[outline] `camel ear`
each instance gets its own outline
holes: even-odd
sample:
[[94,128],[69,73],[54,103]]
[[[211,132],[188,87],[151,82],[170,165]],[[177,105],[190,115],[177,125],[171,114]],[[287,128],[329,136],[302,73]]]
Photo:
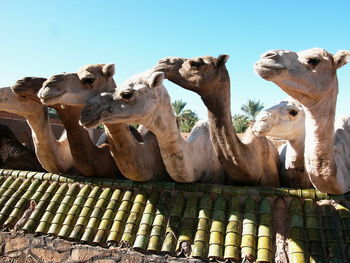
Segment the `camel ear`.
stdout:
[[106,78],[110,78],[114,76],[113,75],[115,74],[115,65],[113,64],[105,64],[102,69],[103,76]]
[[151,76],[149,82],[149,86],[152,88],[154,88],[162,84],[164,79],[164,73],[162,72],[153,72]]
[[342,50],[340,51],[339,51],[332,57],[334,57],[334,61],[337,69],[347,64],[350,60],[350,51]]
[[229,55],[219,55],[215,63],[216,68],[219,68],[225,65],[225,64],[229,58]]

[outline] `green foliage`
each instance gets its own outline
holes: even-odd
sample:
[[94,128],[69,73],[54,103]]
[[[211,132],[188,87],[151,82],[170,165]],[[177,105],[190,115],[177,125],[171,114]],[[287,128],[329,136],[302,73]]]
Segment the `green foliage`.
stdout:
[[234,128],[237,133],[244,133],[247,128],[249,127],[249,123],[250,123],[249,119],[246,115],[240,114],[235,114],[232,119]]
[[177,119],[177,121],[180,132],[190,132],[193,127],[198,120],[198,118],[197,114],[193,111],[189,109],[184,109],[187,104],[187,103],[181,100],[175,100],[172,104],[173,110]]
[[255,119],[258,114],[264,107],[263,103],[260,102],[260,100],[254,101],[256,100],[248,100],[248,101],[246,104],[242,105],[241,109],[248,117],[251,121],[255,121]]

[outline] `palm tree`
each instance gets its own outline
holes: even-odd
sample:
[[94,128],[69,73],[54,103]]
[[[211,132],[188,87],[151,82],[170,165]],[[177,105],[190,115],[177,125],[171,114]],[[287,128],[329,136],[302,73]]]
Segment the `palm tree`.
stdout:
[[232,118],[234,128],[237,133],[243,133],[248,128],[249,124],[249,120],[247,116],[242,114],[235,114]]
[[264,107],[263,103],[260,102],[260,100],[254,101],[256,100],[248,100],[248,101],[246,104],[242,105],[241,109],[248,117],[251,121],[255,121],[255,119],[258,114]]
[[176,100],[172,103],[172,107],[175,114],[178,119],[180,117],[183,110],[187,104],[188,103],[181,100]]
[[175,100],[172,104],[173,110],[176,116],[177,122],[180,132],[190,132],[193,127],[198,120],[198,117],[196,113],[189,109],[184,109],[187,104],[187,103],[181,100]]

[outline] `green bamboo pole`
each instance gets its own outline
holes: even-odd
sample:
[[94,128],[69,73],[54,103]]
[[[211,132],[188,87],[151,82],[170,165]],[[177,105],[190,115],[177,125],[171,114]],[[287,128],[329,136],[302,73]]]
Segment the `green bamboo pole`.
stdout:
[[45,212],[40,220],[39,224],[35,231],[37,233],[43,234],[47,234],[47,232],[49,229],[51,222],[54,217],[59,206],[64,196],[68,189],[68,184],[62,184],[56,192],[53,197],[50,201],[49,205],[47,207]]
[[328,262],[343,262],[343,260],[341,250],[340,241],[337,232],[337,227],[334,219],[336,215],[335,210],[329,201],[328,203],[323,203],[321,204],[322,224],[324,231],[326,241],[326,245],[328,254]]
[[15,178],[11,176],[12,177],[7,177],[5,181],[2,184],[0,188],[0,196],[2,196],[14,181],[15,179]]
[[116,211],[120,204],[120,200],[122,195],[122,191],[120,189],[116,189],[113,193],[109,202],[103,215],[93,242],[94,245],[105,245],[106,240],[109,229],[110,230]]
[[256,210],[256,205],[255,200],[248,196],[245,201],[244,205],[243,222],[242,232],[241,251],[241,256],[243,260],[247,260],[252,263],[256,258],[257,242],[257,234],[258,236],[257,227],[258,223],[257,219]]
[[[32,233],[35,229],[45,211],[47,206],[48,206],[50,200],[55,193],[59,186],[60,185],[56,182],[52,182],[41,197],[35,208],[35,209],[24,226],[22,231]],[[37,194],[38,197],[41,194]]]
[[306,234],[308,242],[310,260],[309,258],[309,263],[320,263],[325,262],[324,258],[325,258],[322,247],[322,239],[320,234],[321,230],[318,218],[319,218],[317,210],[317,206],[315,202],[311,199],[306,199],[304,202],[305,225],[306,229]]
[[97,201],[97,199],[101,192],[101,188],[99,186],[95,186],[90,193],[84,204],[73,229],[69,236],[69,240],[81,241],[80,240],[83,234],[85,228],[90,217],[92,211]]
[[303,209],[300,200],[296,198],[292,198],[290,202],[288,211],[289,213],[289,236],[290,240],[289,245],[290,263],[302,263],[307,262],[307,253],[305,241],[305,231],[304,226]]
[[350,209],[340,204],[337,204],[336,209],[340,219],[342,228],[343,238],[345,245],[345,255],[348,262],[350,262]]
[[242,222],[242,215],[240,205],[240,199],[236,196],[232,196],[229,202],[228,215],[226,230],[225,242],[224,259],[228,261],[228,260],[233,261],[240,261],[240,246],[241,242]]
[[37,189],[39,190],[41,182],[38,180],[34,180],[20,199],[15,205],[14,208],[12,206],[12,210],[6,220],[4,224],[5,229],[13,228],[16,223],[23,215],[26,209],[28,209],[30,201],[34,194]]
[[173,203],[168,221],[165,233],[165,239],[164,239],[161,251],[163,255],[164,254],[175,255],[177,242],[179,234],[180,224],[180,223],[185,205],[185,198],[184,194],[181,190],[180,192],[177,192],[172,203]]
[[212,218],[212,210],[213,202],[210,194],[204,194],[200,201],[199,206],[199,211],[197,229],[194,239],[194,244],[192,253],[192,257],[197,258],[204,258],[207,256],[208,252],[208,245],[210,230],[210,225]]
[[0,212],[0,226],[2,226],[4,222],[8,217],[11,212],[12,212],[15,205],[20,199],[24,194],[27,189],[30,185],[30,183],[31,183],[29,179],[25,179],[19,187],[13,194],[10,198],[8,198],[6,202]]
[[176,251],[178,256],[190,256],[191,252],[191,246],[193,243],[194,237],[194,233],[196,229],[198,214],[197,210],[198,202],[198,196],[194,194],[190,194],[187,200],[185,208],[181,223]]
[[20,178],[16,178],[13,182],[8,188],[0,197],[0,209],[2,209],[4,205],[13,195],[17,190],[22,183],[24,181]]
[[85,186],[81,188],[77,196],[74,201],[73,205],[72,206],[69,210],[66,217],[65,218],[61,228],[58,234],[59,237],[67,239],[72,231],[78,217],[83,207],[85,202],[92,190],[91,186],[87,185],[85,185]]
[[56,213],[55,214],[48,231],[47,233],[50,235],[54,235],[54,236],[58,235],[59,232],[62,226],[63,222],[67,215],[67,214],[73,203],[79,190],[79,185],[75,182],[69,189],[59,206]]
[[226,227],[226,199],[222,196],[218,196],[214,204],[212,220],[210,230],[209,244],[209,248],[208,255],[209,259],[218,260],[223,260],[224,240],[225,233]]
[[115,216],[113,222],[110,232],[107,238],[107,245],[110,246],[117,246],[119,243],[123,230],[124,230],[125,222],[129,214],[133,198],[133,193],[128,190],[124,192],[121,203]]
[[271,204],[268,198],[261,198],[259,206],[259,220],[258,237],[257,258],[256,262],[273,262],[273,250],[272,243],[273,239],[272,210]]
[[163,192],[163,194],[162,194],[159,202],[157,208],[153,222],[148,245],[147,250],[148,252],[155,253],[159,253],[161,250],[162,242],[165,232],[167,221],[169,216],[171,200],[171,196],[169,192]]
[[102,193],[101,193],[91,214],[83,235],[81,239],[82,242],[91,243],[99,225],[101,221],[101,218],[107,206],[112,194],[112,192],[111,188],[105,188]]
[[147,249],[148,244],[149,240],[149,236],[151,231],[153,221],[155,216],[157,204],[159,197],[159,191],[152,191],[148,200],[147,201],[143,214],[141,219],[140,224],[133,247],[134,250],[139,251],[144,253]]
[[147,199],[147,192],[143,190],[141,190],[136,196],[129,214],[128,219],[127,217],[125,228],[123,234],[121,238],[120,245],[123,248],[129,248],[134,243],[136,235],[139,225],[141,219],[142,213],[145,207]]

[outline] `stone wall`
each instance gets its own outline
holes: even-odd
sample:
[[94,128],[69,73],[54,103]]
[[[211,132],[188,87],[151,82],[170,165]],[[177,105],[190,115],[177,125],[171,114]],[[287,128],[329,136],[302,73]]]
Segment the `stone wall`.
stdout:
[[116,262],[129,263],[146,263],[150,262],[157,263],[199,263],[204,261],[196,259],[184,259],[167,256],[153,255],[145,255],[128,249],[110,248],[110,249],[93,246],[79,244],[55,238],[43,236],[35,236],[28,234],[4,232],[0,232],[0,262],[13,263],[46,263],[53,262],[76,263],[80,262],[95,263],[112,263]]

